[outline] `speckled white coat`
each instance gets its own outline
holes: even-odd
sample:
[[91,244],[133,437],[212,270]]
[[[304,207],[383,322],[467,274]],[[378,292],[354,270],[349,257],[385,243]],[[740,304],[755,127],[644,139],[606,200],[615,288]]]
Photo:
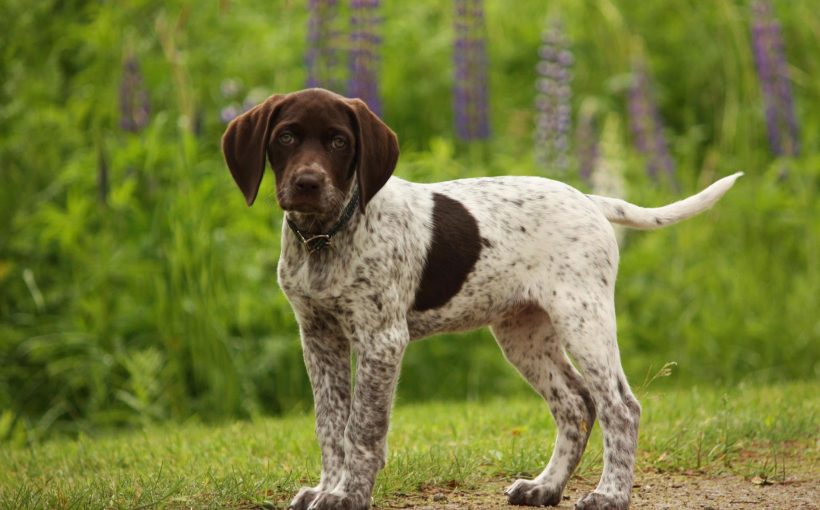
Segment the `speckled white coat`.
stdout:
[[[546,400],[560,428],[549,464],[534,480],[518,480],[506,491],[510,504],[557,505],[568,480],[579,461],[597,415],[604,433],[604,472],[596,489],[578,501],[577,509],[623,509],[629,506],[640,409],[622,371],[616,338],[614,293],[619,251],[610,221],[637,228],[657,228],[690,217],[712,206],[732,186],[739,173],[719,181],[697,195],[663,208],[644,209],[620,200],[584,194],[563,183],[536,177],[505,177],[470,179],[421,185],[393,177],[332,241],[332,247],[309,255],[292,231],[283,227],[279,281],[299,320],[306,363],[313,387],[323,468],[319,486],[302,489],[290,505],[294,509],[368,508],[375,476],[385,463],[387,427],[403,352],[410,341],[444,331],[459,331],[490,326],[505,356]],[[458,250],[460,237],[435,248],[437,198],[464,208],[450,208],[458,221],[476,225],[480,241],[470,245],[477,253],[457,291],[440,306],[419,310],[417,299],[432,250]],[[358,361],[355,392],[350,395],[350,348],[356,352]],[[569,352],[579,370],[567,358]]]

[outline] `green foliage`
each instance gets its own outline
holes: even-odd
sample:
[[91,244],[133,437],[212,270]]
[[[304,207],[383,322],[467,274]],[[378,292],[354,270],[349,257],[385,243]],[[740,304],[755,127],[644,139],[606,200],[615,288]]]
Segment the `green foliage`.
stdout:
[[[301,88],[306,11],[301,2],[223,1],[205,6],[188,0],[107,2],[6,0],[0,10],[4,42],[0,57],[0,383],[0,441],[25,442],[51,433],[201,416],[208,420],[308,408],[311,401],[293,317],[275,279],[281,217],[273,196],[272,178],[264,181],[257,206],[247,209],[224,167],[219,150],[223,80],[240,80],[240,97],[259,100],[269,93]],[[633,56],[647,56],[684,189],[674,193],[646,180],[640,157],[623,144],[631,200],[648,205],[665,203],[738,169],[748,173],[711,214],[660,232],[627,235],[617,298],[624,363],[634,382],[671,359],[678,362],[677,381],[816,379],[820,372],[818,288],[820,91],[820,19],[811,0],[778,1],[775,8],[783,23],[805,149],[799,159],[772,161],[767,149],[762,108],[751,55],[746,3],[727,0],[703,3],[675,0],[652,4],[609,1],[487,2],[494,139],[483,145],[463,146],[451,142],[451,5],[425,0],[385,3],[382,85],[386,121],[400,134],[403,153],[397,174],[413,180],[431,181],[478,175],[538,174],[532,162],[532,105],[539,33],[550,10],[561,14],[575,51],[573,106],[592,99],[603,115],[625,116],[624,93]],[[412,344],[403,369],[399,400],[470,398],[529,391],[503,360],[488,331]],[[151,124],[138,134],[119,130],[118,96],[122,62],[128,54],[138,58],[151,102]],[[574,175],[558,177],[583,187]]]
[[791,179],[780,180],[781,165],[774,165],[765,173],[742,178],[737,187],[706,217],[658,232],[630,234],[623,249],[618,294],[619,317],[625,367],[633,374],[658,361],[658,355],[679,362],[681,372],[688,378],[726,382],[741,380],[772,381],[795,377],[811,378],[818,376],[818,342],[820,323],[816,310],[820,307],[817,290],[820,275],[817,262],[820,234],[820,215],[818,157],[809,158],[804,169],[792,169]]

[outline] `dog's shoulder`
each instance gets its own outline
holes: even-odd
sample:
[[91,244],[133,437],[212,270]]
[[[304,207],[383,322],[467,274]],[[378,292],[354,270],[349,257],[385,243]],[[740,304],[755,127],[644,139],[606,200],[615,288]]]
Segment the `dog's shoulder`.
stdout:
[[392,177],[367,206],[364,213],[357,214],[347,229],[334,238],[330,248],[309,254],[299,245],[292,242],[291,233],[283,228],[282,249],[278,266],[278,282],[294,308],[301,303],[328,309],[351,309],[372,302],[377,308],[387,305],[388,300],[380,295],[395,294],[397,303],[414,289],[423,265],[426,246],[431,235],[424,221],[432,208],[432,196],[423,186]]

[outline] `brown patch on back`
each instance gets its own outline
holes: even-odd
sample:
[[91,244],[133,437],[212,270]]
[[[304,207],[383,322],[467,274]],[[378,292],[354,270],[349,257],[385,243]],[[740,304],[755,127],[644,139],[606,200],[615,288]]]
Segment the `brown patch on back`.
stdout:
[[419,287],[416,293],[413,309],[417,311],[423,311],[441,307],[459,292],[478,259],[482,246],[478,225],[475,219],[461,203],[442,194],[433,193],[433,233]]

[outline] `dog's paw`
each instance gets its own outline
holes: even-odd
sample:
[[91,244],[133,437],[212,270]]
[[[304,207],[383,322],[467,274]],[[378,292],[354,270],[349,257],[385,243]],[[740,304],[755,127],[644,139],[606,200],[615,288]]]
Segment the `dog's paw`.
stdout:
[[596,492],[590,492],[581,498],[575,505],[575,510],[627,510],[629,506],[629,497],[624,497],[610,496]]
[[292,500],[287,510],[307,510],[310,505],[322,491],[315,487],[303,487]]
[[557,506],[561,501],[561,496],[562,492],[561,488],[548,485],[529,480],[519,479],[506,489],[505,492],[509,504],[524,506]]
[[369,499],[361,499],[346,495],[330,492],[321,492],[313,501],[307,510],[367,510],[370,508]]

